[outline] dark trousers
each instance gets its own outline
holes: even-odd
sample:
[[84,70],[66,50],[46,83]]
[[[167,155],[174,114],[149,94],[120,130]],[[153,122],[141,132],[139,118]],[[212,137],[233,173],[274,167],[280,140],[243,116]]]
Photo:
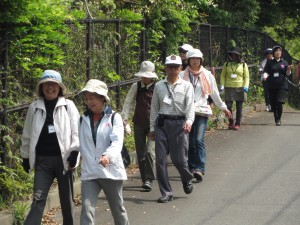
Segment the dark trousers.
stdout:
[[49,190],[55,178],[57,179],[61,207],[62,211],[63,219],[63,225],[73,225],[74,223],[73,201],[72,198],[70,177],[73,174],[69,171],[65,173],[64,170],[62,158],[61,156],[37,156],[35,165],[34,186],[33,201],[29,212],[24,225],[40,225],[41,223],[44,210]]
[[142,125],[135,123],[134,124],[134,134],[136,151],[138,163],[139,168],[141,177],[143,183],[147,180],[151,180],[151,181],[155,179],[155,142],[150,140],[149,137],[150,127],[148,126],[146,127]]
[[281,89],[269,89],[269,95],[271,104],[271,108],[274,114],[274,116],[275,122],[279,120],[281,120],[281,118],[283,110],[283,106],[286,96],[286,91]]
[[[243,101],[236,101],[236,119],[235,117],[236,121],[235,124],[238,125],[240,125],[241,124],[242,116]],[[227,109],[232,113],[232,111],[233,101],[225,101],[226,105],[227,105]],[[233,119],[232,122],[233,124]]]
[[172,189],[169,180],[168,172],[167,167],[167,155],[170,154],[170,157],[174,165],[178,171],[180,175],[182,182],[186,182],[190,181],[193,177],[189,170],[188,165],[188,144],[189,134],[183,131],[184,120],[173,120],[165,119],[163,126],[155,126],[155,148],[156,160],[157,180],[159,185],[160,191],[163,196],[168,195],[173,195]]

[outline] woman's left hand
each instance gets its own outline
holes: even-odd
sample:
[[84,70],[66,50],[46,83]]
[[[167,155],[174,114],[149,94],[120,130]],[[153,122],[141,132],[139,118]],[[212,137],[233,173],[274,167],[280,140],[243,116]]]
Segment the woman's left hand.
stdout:
[[108,157],[106,155],[102,155],[104,156],[101,156],[99,163],[100,164],[105,167],[109,165],[109,161],[110,162]]

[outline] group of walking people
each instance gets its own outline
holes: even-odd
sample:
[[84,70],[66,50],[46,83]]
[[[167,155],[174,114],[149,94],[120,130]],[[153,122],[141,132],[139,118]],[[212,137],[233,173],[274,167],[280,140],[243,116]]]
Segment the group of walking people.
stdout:
[[[105,193],[116,225],[127,225],[129,222],[123,199],[123,182],[127,177],[121,155],[124,138],[124,131],[130,134],[130,124],[129,119],[133,113],[133,128],[138,165],[142,182],[141,188],[147,191],[151,191],[153,182],[156,178],[161,194],[157,201],[162,204],[173,200],[173,191],[168,177],[167,160],[169,155],[180,176],[184,192],[189,195],[193,190],[193,179],[199,182],[204,179],[206,159],[205,134],[209,118],[212,114],[212,110],[207,98],[212,98],[215,105],[224,112],[229,121],[229,129],[239,130],[241,124],[242,114],[242,105],[245,100],[249,85],[249,71],[246,63],[241,60],[241,52],[239,48],[233,48],[227,53],[231,60],[225,63],[221,75],[220,88],[211,72],[203,67],[204,56],[200,50],[185,44],[178,48],[180,55],[169,55],[164,61],[166,77],[159,81],[153,63],[149,61],[142,62],[139,71],[134,75],[142,79],[131,86],[124,103],[122,113],[116,113],[109,105],[110,100],[107,86],[104,82],[94,79],[89,80],[80,92],[87,107],[86,111],[80,115],[73,101],[65,98],[66,88],[62,81],[61,73],[53,70],[47,70],[43,72],[37,85],[37,91],[38,99],[30,104],[26,117],[22,138],[21,155],[23,159],[23,168],[28,173],[34,169],[34,182],[33,201],[24,225],[40,225],[49,190],[55,178],[57,179],[64,225],[74,225],[73,198],[72,184],[73,180],[73,171],[78,165],[81,157],[82,205],[80,225],[95,225],[95,210],[97,197],[102,189]],[[276,124],[280,123],[282,111],[281,104],[285,96],[285,86],[279,83],[291,72],[292,67],[280,59],[279,54],[280,47],[273,50],[274,59],[267,62],[263,70],[262,79],[268,82],[271,107],[274,113]],[[234,122],[232,112],[233,101],[236,101],[237,114]],[[221,99],[219,91],[225,91],[225,103]]]

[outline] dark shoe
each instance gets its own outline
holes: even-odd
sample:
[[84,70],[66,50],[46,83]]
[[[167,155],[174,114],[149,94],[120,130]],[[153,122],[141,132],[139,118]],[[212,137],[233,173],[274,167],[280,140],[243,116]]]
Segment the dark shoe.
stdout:
[[196,178],[197,181],[201,182],[203,180],[203,176],[204,174],[203,173],[199,171],[195,171],[193,174],[194,178]]
[[183,184],[183,188],[185,193],[188,194],[192,193],[193,189],[193,185],[191,181],[187,182],[184,182]]
[[156,201],[159,203],[167,203],[173,200],[173,196],[171,195],[167,196],[163,196],[161,197]]
[[151,180],[147,180],[143,183],[142,188],[149,191],[153,190],[152,189],[152,181]]
[[235,125],[233,128],[233,130],[239,130],[240,129],[240,125]]
[[280,120],[276,120],[276,126],[281,126],[281,121]]
[[232,130],[234,126],[234,120],[233,119],[229,119],[229,123],[228,128],[230,130]]

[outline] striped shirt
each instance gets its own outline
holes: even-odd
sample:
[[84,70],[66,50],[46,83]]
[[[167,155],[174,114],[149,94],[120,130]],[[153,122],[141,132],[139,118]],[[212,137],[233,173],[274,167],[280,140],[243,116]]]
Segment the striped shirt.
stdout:
[[150,119],[150,131],[154,131],[154,127],[156,119],[159,114],[169,115],[184,116],[186,117],[186,122],[192,124],[194,120],[194,92],[192,84],[180,78],[174,84],[170,84],[166,78],[158,82],[155,86],[151,104]]

